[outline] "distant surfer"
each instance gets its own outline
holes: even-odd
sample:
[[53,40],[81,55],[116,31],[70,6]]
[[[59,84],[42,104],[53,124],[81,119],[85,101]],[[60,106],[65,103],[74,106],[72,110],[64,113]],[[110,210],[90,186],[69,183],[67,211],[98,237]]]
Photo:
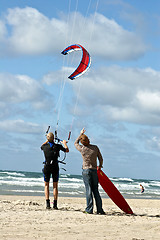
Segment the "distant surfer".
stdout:
[[145,192],[144,191],[144,186],[143,188],[142,184],[140,184],[141,189],[141,193]]
[[58,144],[54,143],[54,134],[50,132],[47,135],[47,140],[46,142],[42,144],[41,149],[44,153],[45,159],[43,171],[45,187],[45,191],[46,207],[48,209],[50,209],[49,189],[49,183],[51,175],[52,175],[53,181],[53,192],[54,200],[53,207],[54,209],[58,209],[57,205],[58,193],[58,189],[59,171],[59,167],[58,162],[59,152],[61,151],[65,152],[69,152],[69,151],[66,140],[63,140],[62,143],[64,146],[64,147],[60,144]]
[[[74,144],[77,150],[81,153],[83,160],[82,174],[84,183],[85,184],[86,194],[86,201],[87,205],[85,211],[85,213],[93,214],[93,196],[94,196],[96,204],[97,210],[97,214],[105,214],[105,213],[102,207],[102,201],[101,197],[99,193],[98,186],[97,163],[97,157],[99,161],[99,166],[98,168],[101,169],[103,164],[103,159],[99,149],[98,146],[90,144],[90,141],[86,135],[84,134],[86,130],[83,128],[80,133],[79,137],[76,140]],[[81,144],[78,143],[80,142]]]

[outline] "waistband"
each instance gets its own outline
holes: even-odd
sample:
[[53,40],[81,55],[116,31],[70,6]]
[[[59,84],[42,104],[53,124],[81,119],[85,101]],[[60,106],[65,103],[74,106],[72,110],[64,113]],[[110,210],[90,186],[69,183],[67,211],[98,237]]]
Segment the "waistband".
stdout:
[[58,161],[51,160],[50,163],[49,163],[45,161],[44,160],[43,164],[48,166],[58,163]]

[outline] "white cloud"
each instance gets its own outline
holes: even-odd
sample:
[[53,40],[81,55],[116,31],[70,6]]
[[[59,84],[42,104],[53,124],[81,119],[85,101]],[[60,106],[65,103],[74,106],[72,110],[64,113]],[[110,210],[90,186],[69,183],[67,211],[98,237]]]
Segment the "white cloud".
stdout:
[[[78,93],[79,104],[84,109],[89,108],[92,113],[99,118],[101,117],[108,120],[113,121],[120,121],[143,124],[158,124],[160,120],[160,87],[159,83],[160,79],[160,73],[150,69],[143,69],[125,68],[115,66],[103,68],[95,72],[90,71],[89,75],[82,78],[84,79],[78,79],[74,81],[70,81],[73,87],[76,97]],[[80,83],[82,86],[79,95],[79,87]]]
[[127,31],[121,26],[113,20],[111,20],[100,14],[97,14],[96,17],[93,36],[94,41],[91,43],[92,47],[92,52],[109,60],[123,60],[134,59],[138,58],[144,54],[146,49],[145,45],[140,38],[135,33]]
[[[113,20],[111,20],[101,14],[91,15],[87,18],[83,17],[80,13],[71,13],[67,22],[67,17],[60,19],[54,18],[50,19],[35,9],[30,7],[9,9],[6,18],[7,24],[11,29],[8,34],[5,45],[6,54],[9,50],[11,55],[24,55],[52,54],[58,51],[59,53],[65,46],[64,46],[68,41],[68,44],[72,42],[74,43],[79,42],[86,47],[90,51],[91,55],[96,55],[104,58],[108,60],[120,60],[137,59],[145,53],[146,47],[139,35],[138,35],[125,29]],[[85,25],[85,32],[84,29],[84,23]]]
[[[160,87],[159,83],[160,79],[160,72],[154,70],[150,68],[143,69],[135,68],[125,68],[117,66],[111,66],[109,67],[104,67],[93,71],[92,66],[90,69],[83,77],[78,78],[72,81],[68,79],[66,83],[72,85],[75,95],[75,99],[71,101],[70,108],[70,112],[80,116],[88,116],[92,115],[94,120],[97,118],[97,122],[99,121],[122,122],[127,122],[141,124],[156,125],[160,123]],[[44,76],[44,82],[49,85],[59,81],[59,75],[61,75],[64,70],[63,68],[62,72],[54,73],[50,73],[50,75]],[[65,75],[69,76],[68,71],[71,73],[74,69],[65,68]],[[79,104],[75,107],[76,102]]]
[[49,19],[35,9],[33,8],[27,7],[23,9],[17,8],[13,9],[9,9],[8,14],[6,17],[8,23],[12,28],[12,32],[9,38],[8,39],[10,48],[14,51],[15,54],[20,54],[33,55],[46,53],[53,52],[56,48],[57,50],[57,45],[61,40],[59,33],[61,30],[62,25],[60,21],[56,19],[49,20]]
[[159,126],[155,127],[157,126],[145,127],[147,126],[140,128],[137,135],[138,138],[141,143],[144,143],[145,149],[150,151],[157,151],[158,156],[159,155],[160,145],[160,131]]
[[36,114],[36,111],[48,111],[53,108],[54,101],[52,95],[48,92],[47,92],[42,84],[34,79],[29,77],[25,75],[14,75],[5,73],[1,73],[0,76],[0,111],[1,109],[0,117],[3,118],[11,116],[16,116],[20,115],[25,116],[32,116]]
[[45,91],[42,86],[41,84],[40,84],[35,80],[25,75],[18,75],[4,74],[0,74],[0,100],[1,102],[16,103],[20,103],[28,101],[35,102],[33,101],[38,101],[42,100],[44,95],[45,95]]
[[137,98],[142,108],[146,109],[146,111],[151,112],[160,112],[160,89],[158,93],[155,88],[155,92],[145,91],[142,90],[137,93]]
[[6,55],[6,52],[4,50],[4,46],[6,43],[5,44],[6,38],[7,30],[4,22],[0,20],[0,56],[4,57],[2,56]]
[[156,136],[155,136],[151,138],[146,140],[146,145],[149,150],[157,151],[159,154],[160,146],[160,138],[159,138]]
[[0,41],[3,41],[5,38],[6,32],[7,34],[7,28],[6,30],[5,23],[2,21],[0,21]]
[[59,83],[63,85],[65,83],[63,83],[66,79],[68,82],[67,76],[68,76],[75,70],[72,68],[66,67],[62,67],[62,69],[55,72],[49,72],[48,74],[44,75],[42,80],[43,82],[44,83],[49,86],[50,86],[56,83]]
[[30,122],[25,122],[24,120],[18,119],[16,120],[10,120],[0,121],[0,129],[4,131],[10,132],[21,133],[25,133],[29,134],[30,133],[34,134],[35,133],[39,134],[39,133],[41,130],[41,126],[38,125],[38,124]]

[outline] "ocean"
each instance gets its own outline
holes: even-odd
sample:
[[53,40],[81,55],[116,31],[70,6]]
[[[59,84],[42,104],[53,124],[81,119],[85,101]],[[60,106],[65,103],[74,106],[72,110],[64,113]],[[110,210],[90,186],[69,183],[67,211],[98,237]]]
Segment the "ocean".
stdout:
[[[44,196],[44,182],[42,173],[35,172],[13,171],[6,171],[0,170],[0,195],[15,195],[38,196]],[[131,198],[152,199],[160,199],[160,180],[146,180],[142,179],[122,178],[110,178],[110,179],[120,192],[124,198]],[[59,180],[59,197],[85,197],[85,190],[83,180],[81,175],[61,174]],[[108,198],[107,194],[103,190],[99,185],[99,190],[102,198]],[[140,183],[145,187],[144,193],[141,193]],[[50,189],[52,193],[52,181],[51,179]]]

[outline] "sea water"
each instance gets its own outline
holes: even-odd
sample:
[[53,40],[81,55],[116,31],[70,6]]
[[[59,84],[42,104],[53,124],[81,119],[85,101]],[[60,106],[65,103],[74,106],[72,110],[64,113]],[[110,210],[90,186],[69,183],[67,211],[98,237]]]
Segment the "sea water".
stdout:
[[[0,170],[0,195],[17,195],[40,196],[44,196],[44,181],[42,173],[34,172],[12,171],[5,171]],[[160,199],[160,180],[139,179],[125,178],[114,178],[110,178],[110,179],[120,192],[125,198],[133,198]],[[66,197],[85,197],[85,189],[82,177],[83,176],[79,175],[61,174],[59,180],[59,196]],[[99,191],[103,199],[108,197],[104,190],[99,185]],[[144,186],[145,190],[144,193],[141,193],[140,183]],[[52,192],[52,179],[50,185],[50,189]]]

